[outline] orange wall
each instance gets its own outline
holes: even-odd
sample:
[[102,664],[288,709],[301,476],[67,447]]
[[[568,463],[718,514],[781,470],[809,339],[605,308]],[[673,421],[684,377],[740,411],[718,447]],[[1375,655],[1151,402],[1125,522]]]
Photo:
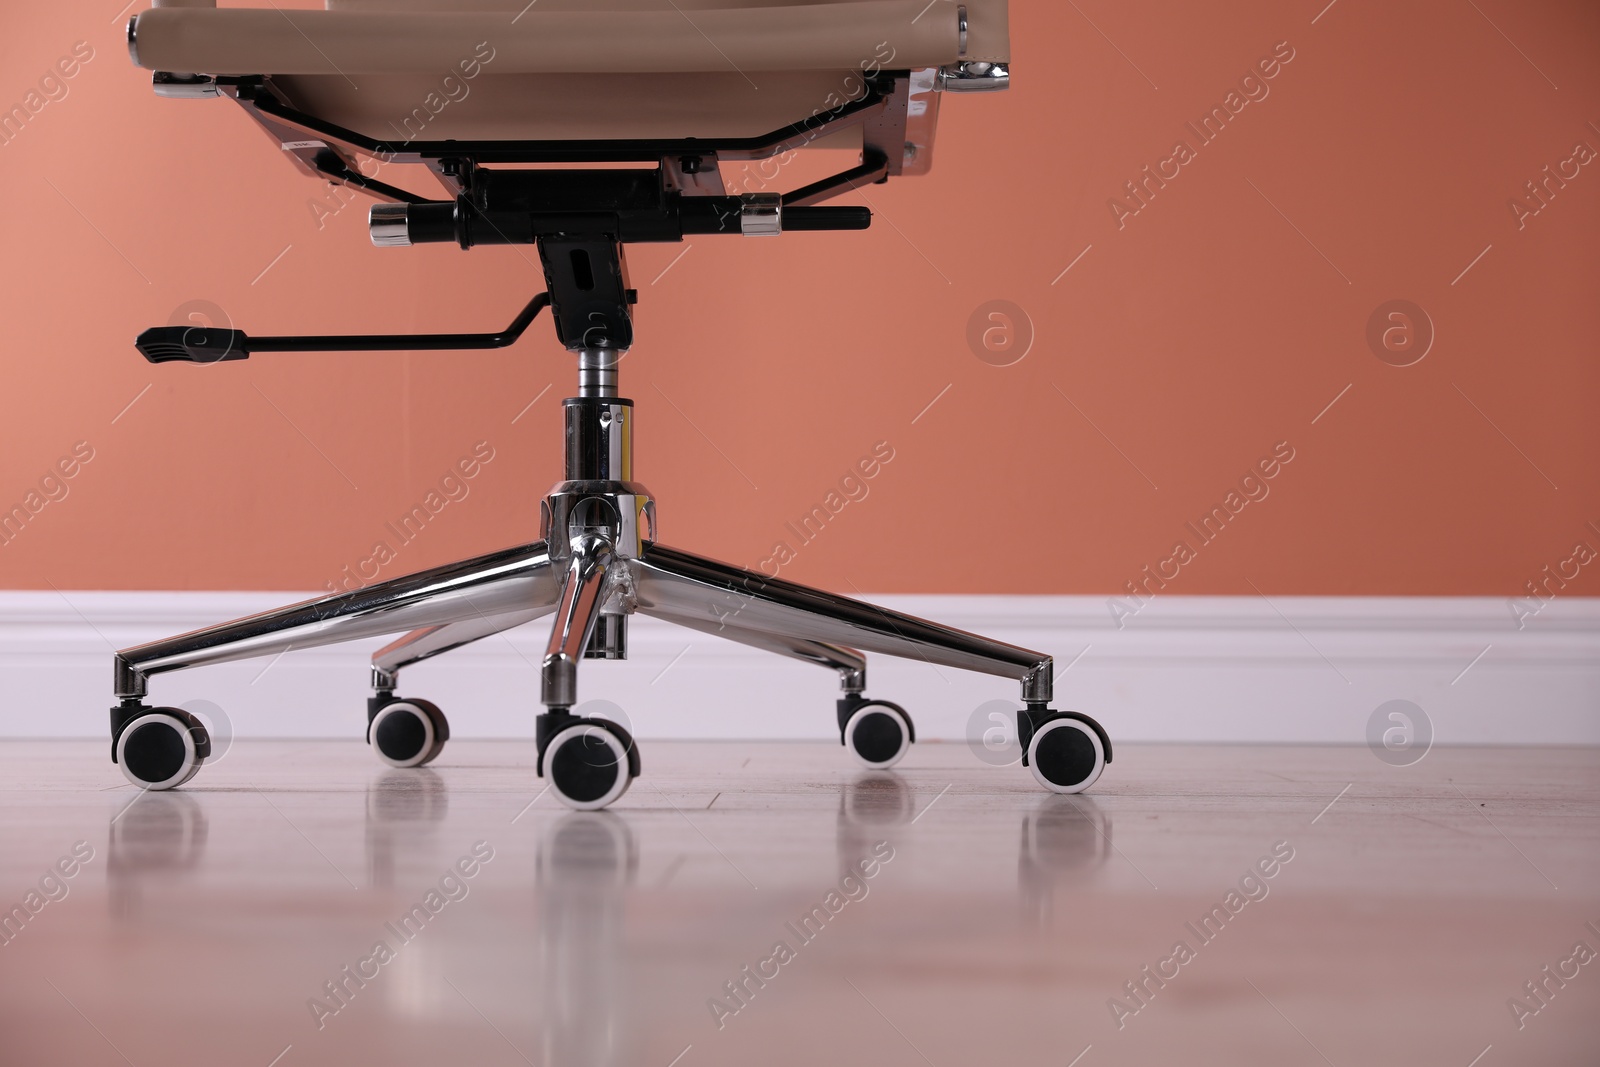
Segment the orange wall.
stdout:
[[[935,174],[868,190],[878,221],[866,234],[798,234],[771,241],[700,239],[661,277],[682,246],[639,247],[630,252],[640,343],[624,364],[624,392],[638,400],[639,477],[658,495],[663,540],[752,566],[880,440],[895,456],[782,575],[845,591],[1113,593],[1194,535],[1185,529],[1284,440],[1295,454],[1219,538],[1182,566],[1167,593],[1515,595],[1581,541],[1600,548],[1599,162],[1588,164],[1520,227],[1507,201],[1581,142],[1600,150],[1600,10],[1587,3],[1337,3],[1246,0],[1207,5],[1013,0],[1016,88],[1003,96],[947,99]],[[361,201],[319,226],[308,203],[322,188],[297,174],[230,103],[157,100],[124,54],[122,22],[100,3],[8,7],[0,57],[0,102],[18,100],[80,39],[96,54],[0,153],[5,250],[0,298],[0,506],[19,502],[80,441],[94,454],[0,553],[0,586],[16,588],[319,588],[356,563],[481,440],[495,456],[381,573],[389,575],[536,537],[537,498],[560,474],[560,403],[576,375],[543,319],[516,349],[495,354],[281,355],[210,367],[146,365],[130,340],[192,299],[211,301],[251,332],[498,328],[540,284],[532,249],[372,248]],[[1171,146],[1281,40],[1295,55],[1219,136],[1120,228],[1107,201]],[[1424,360],[1404,368],[1380,362],[1364,339],[1369,315],[1395,297],[1425,307],[1438,335]],[[1001,368],[978,360],[966,341],[970,317],[991,299],[1022,307],[1036,335],[1025,359]],[[1597,564],[1564,591],[1600,594]]]

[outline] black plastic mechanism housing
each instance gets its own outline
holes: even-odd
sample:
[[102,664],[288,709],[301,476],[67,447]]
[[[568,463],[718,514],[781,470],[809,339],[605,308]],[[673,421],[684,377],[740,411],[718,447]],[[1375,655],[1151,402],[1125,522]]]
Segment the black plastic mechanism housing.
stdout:
[[[539,196],[540,209],[514,205],[529,196],[523,188],[503,198],[504,188],[480,201],[465,194],[456,201],[411,201],[406,218],[410,244],[455,242],[465,249],[478,245],[530,244],[549,238],[576,233],[608,233],[621,243],[656,243],[681,241],[685,236],[741,234],[744,196],[686,196],[658,189],[661,199],[654,203],[625,202],[594,209],[588,197],[567,202],[585,207],[563,208],[558,196]],[[785,207],[781,218],[784,231],[863,230],[870,227],[871,210],[858,207]],[[585,179],[639,174],[654,181],[655,171],[503,172],[497,176],[521,179],[516,184],[537,187],[541,182],[530,180],[575,175]]]
[[634,341],[629,307],[637,295],[627,287],[620,248],[609,235],[594,237],[553,234],[539,239],[539,252],[551,300],[557,337],[567,349],[586,348],[629,349]]

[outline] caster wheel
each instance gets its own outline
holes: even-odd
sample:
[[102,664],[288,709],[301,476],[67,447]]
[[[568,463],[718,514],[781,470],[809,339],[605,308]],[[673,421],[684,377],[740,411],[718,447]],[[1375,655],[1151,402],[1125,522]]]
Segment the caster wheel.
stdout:
[[180,709],[162,708],[139,716],[128,723],[118,737],[116,751],[118,765],[131,783],[143,789],[159,791],[175,788],[187,782],[198,772],[210,750],[209,736],[203,724],[191,714]]
[[1035,779],[1047,789],[1057,793],[1075,793],[1083,791],[1099,777],[1106,763],[1105,748],[1097,731],[1089,724],[1079,719],[1063,717],[1049,720],[1033,732],[1028,748],[1028,765]]
[[902,707],[885,701],[875,701],[861,705],[851,713],[844,727],[844,740],[859,763],[869,768],[880,769],[891,767],[904,756],[912,740],[912,731],[909,717]]
[[401,699],[385,704],[373,718],[369,726],[368,739],[380,759],[388,765],[399,768],[418,767],[430,762],[438,756],[449,736],[448,723],[442,711],[433,702],[417,699]]
[[551,790],[562,803],[575,810],[590,811],[602,809],[622,796],[634,778],[629,757],[634,742],[626,732],[608,723],[591,720],[566,726],[551,738],[543,756],[543,769]]

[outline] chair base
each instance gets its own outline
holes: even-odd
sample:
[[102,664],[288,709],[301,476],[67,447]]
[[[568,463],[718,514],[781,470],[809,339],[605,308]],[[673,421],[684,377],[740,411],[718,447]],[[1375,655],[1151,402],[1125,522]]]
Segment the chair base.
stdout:
[[[636,612],[836,671],[842,692],[838,710],[842,744],[849,717],[873,702],[866,699],[866,651],[1016,679],[1021,685],[1018,731],[1024,748],[1046,723],[1065,716],[1090,723],[1099,751],[1090,743],[1074,767],[1070,751],[1060,761],[1060,783],[1039,778],[1049,789],[1076,791],[1092,783],[1081,775],[1110,761],[1110,744],[1087,717],[1051,711],[1052,657],[645,540],[636,558],[622,558],[599,536],[584,533],[566,546],[565,563],[554,559],[543,540],[120,651],[115,658],[117,706],[112,709],[113,752],[124,727],[151,709],[144,703],[151,674],[356,640],[407,629],[408,633],[373,654],[371,716],[392,702],[404,667],[555,613],[542,675],[544,714],[539,716],[540,771],[547,774],[546,745],[566,728],[591,722],[572,716],[579,661],[595,638],[623,632],[626,616]],[[888,766],[893,760],[868,760],[858,740],[855,754],[870,766]],[[551,783],[562,800],[573,801],[557,780]],[[636,754],[630,737],[621,750]]]
[[[889,767],[915,738],[910,717],[899,705],[866,699],[866,653],[877,653],[1010,678],[1020,683],[1023,706],[1016,712],[1020,759],[1048,789],[1075,793],[1091,784],[1111,757],[1110,740],[1092,719],[1051,710],[1053,662],[1049,656],[662,545],[653,540],[655,503],[646,489],[632,480],[632,402],[615,395],[616,350],[579,349],[581,396],[565,400],[566,478],[548,493],[541,508],[542,540],[121,651],[114,658],[113,760],[125,728],[154,710],[144,703],[152,674],[404,632],[372,657],[373,698],[368,701],[368,739],[393,766],[416,766],[435,758],[449,733],[442,711],[425,701],[402,701],[396,694],[400,672],[409,665],[546,616],[553,616],[540,676],[543,712],[537,719],[538,770],[560,799],[577,808],[603,807],[620,796],[640,768],[637,746],[622,726],[573,716],[583,658],[626,658],[627,617],[638,613],[834,670],[843,692],[836,708],[841,741],[868,767]],[[151,788],[169,788],[189,779],[173,773],[147,783],[125,764],[124,773]],[[188,730],[196,752],[209,751],[202,725]],[[150,736],[176,754],[184,739]]]

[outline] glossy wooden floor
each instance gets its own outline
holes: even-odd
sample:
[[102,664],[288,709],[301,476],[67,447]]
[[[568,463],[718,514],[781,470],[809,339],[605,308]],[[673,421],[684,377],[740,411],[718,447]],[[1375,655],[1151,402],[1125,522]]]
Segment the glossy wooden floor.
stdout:
[[539,795],[531,743],[453,742],[433,769],[386,771],[360,743],[240,743],[180,792],[140,794],[121,780],[102,743],[25,742],[0,744],[0,907],[21,906],[0,947],[0,1062],[8,1065],[421,1064],[690,1067],[712,1064],[1032,1065],[1592,1065],[1600,1061],[1600,962],[1574,946],[1600,952],[1600,754],[1593,750],[1437,749],[1409,768],[1388,767],[1364,748],[1125,746],[1094,792],[1074,799],[1043,794],[1021,767],[986,768],[959,745],[918,745],[896,773],[859,774],[835,745],[646,743],[643,776],[611,813],[571,814]]

